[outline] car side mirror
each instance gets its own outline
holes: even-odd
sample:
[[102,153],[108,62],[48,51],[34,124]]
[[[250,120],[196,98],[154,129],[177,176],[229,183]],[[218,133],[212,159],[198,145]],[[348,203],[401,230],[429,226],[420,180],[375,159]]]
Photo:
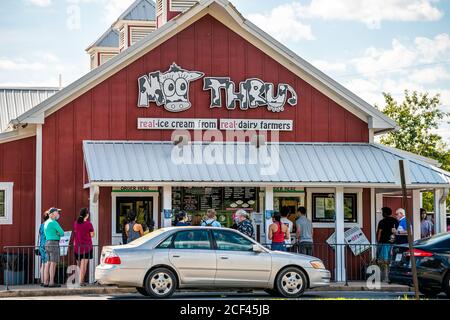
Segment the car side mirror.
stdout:
[[265,251],[258,245],[254,244],[253,247],[253,252],[257,253],[261,253]]

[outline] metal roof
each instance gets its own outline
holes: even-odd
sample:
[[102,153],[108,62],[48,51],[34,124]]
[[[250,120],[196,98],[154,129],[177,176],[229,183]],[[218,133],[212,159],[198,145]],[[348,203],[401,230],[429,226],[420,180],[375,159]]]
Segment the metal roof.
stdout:
[[113,28],[109,28],[96,42],[89,46],[87,50],[91,49],[93,47],[107,47],[118,48],[119,46],[119,32],[113,29]]
[[59,88],[0,88],[0,132],[4,132],[7,128],[11,120],[16,118],[45,100],[59,91]]
[[73,100],[78,92],[90,87],[96,81],[105,75],[115,73],[118,66],[124,67],[134,61],[134,57],[143,54],[149,47],[160,39],[169,34],[182,24],[180,21],[184,19],[189,19],[204,10],[208,9],[210,5],[214,3],[222,7],[243,28],[288,59],[292,61],[292,64],[308,74],[341,97],[355,107],[374,119],[382,122],[382,131],[387,130],[394,129],[396,125],[394,121],[372,106],[329,77],[302,59],[293,52],[270,36],[248,21],[244,19],[236,9],[226,0],[202,0],[188,10],[169,21],[159,28],[134,45],[123,51],[110,60],[63,89],[56,95],[47,101],[37,106],[17,119],[18,123],[27,123],[36,115],[53,108],[59,108],[69,101]]
[[122,20],[145,21],[156,21],[156,14],[155,3],[150,0],[136,0],[117,20]]
[[[322,184],[329,183],[399,185],[396,173],[399,158],[409,160],[408,165],[411,185],[450,185],[450,174],[430,165],[396,154],[374,144],[349,143],[289,143],[268,145],[259,149],[260,155],[267,151],[275,165],[279,161],[278,170],[265,174],[263,170],[269,166],[264,157],[259,165],[250,154],[250,148],[257,149],[248,144],[235,144],[213,143],[209,145],[201,144],[190,144],[181,148],[169,142],[85,141],[83,145],[84,156],[90,182],[180,182],[211,183],[215,182],[256,183],[313,183]],[[187,155],[192,154],[205,156],[214,153],[214,161],[208,161],[205,157],[202,164],[175,161],[171,154],[178,154],[182,151]],[[234,161],[230,161],[229,154],[236,154]],[[275,157],[277,151],[280,157]]]

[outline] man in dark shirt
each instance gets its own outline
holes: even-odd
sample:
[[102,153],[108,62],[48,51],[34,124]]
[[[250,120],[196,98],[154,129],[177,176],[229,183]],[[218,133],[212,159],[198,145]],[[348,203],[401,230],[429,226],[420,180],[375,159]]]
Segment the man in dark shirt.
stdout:
[[383,219],[379,222],[378,227],[377,234],[378,250],[378,258],[381,260],[388,261],[390,257],[391,246],[395,242],[395,238],[393,230],[398,228],[399,224],[398,220],[392,217],[392,212],[391,208],[384,207],[380,210],[382,211]]

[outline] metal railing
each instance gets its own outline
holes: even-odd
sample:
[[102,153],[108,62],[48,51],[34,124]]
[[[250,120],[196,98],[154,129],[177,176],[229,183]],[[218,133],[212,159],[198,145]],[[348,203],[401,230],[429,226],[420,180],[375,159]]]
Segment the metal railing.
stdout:
[[[3,283],[7,291],[11,287],[16,286],[37,285],[43,283],[43,256],[44,250],[38,246],[5,246],[0,254],[0,283]],[[69,245],[60,247],[60,259],[56,266],[56,270],[54,280],[54,284],[64,285],[73,280],[73,284],[78,283],[78,268],[79,264],[75,256],[76,252],[80,258],[89,257],[89,252],[91,247],[87,248],[86,247]],[[99,246],[92,246],[92,257],[89,261],[85,279],[86,283],[93,283],[94,279],[95,267],[99,264],[100,260],[101,250]]]
[[[343,252],[343,258],[345,267],[345,280],[347,284],[350,281],[366,281],[370,275],[367,271],[369,267],[375,265],[379,267],[381,272],[381,280],[385,282],[388,280],[389,265],[392,258],[393,245],[377,244],[352,245],[346,244],[342,244],[312,243],[312,252],[307,252],[311,255],[320,259],[324,262],[325,266],[331,273],[332,277],[332,281],[336,281],[336,250]],[[1,261],[0,266],[0,284],[3,283],[7,290],[13,286],[36,285],[41,283],[41,275],[42,257],[35,254],[39,247],[33,246],[8,246],[3,248],[3,253],[0,252]],[[74,269],[77,264],[75,256],[75,251],[80,251],[80,247],[71,246],[61,247],[62,254],[60,258],[55,276],[55,283],[63,285],[67,283],[69,279],[74,273]],[[97,246],[93,246],[93,255],[89,262],[89,267],[86,274],[86,279],[90,283],[95,282],[94,275],[95,267],[100,263],[101,247]],[[298,245],[287,245],[287,251],[295,253],[301,253]],[[262,243],[264,246],[270,249],[271,245]]]
[[[388,282],[389,265],[392,260],[392,254],[394,245],[384,244],[340,244],[312,243],[312,252],[301,251],[301,249],[297,244],[287,245],[287,251],[300,254],[308,254],[322,260],[326,267],[331,273],[332,277],[332,281],[336,281],[336,250],[341,250],[343,253],[343,262],[345,266],[345,282],[352,281],[365,281],[373,274],[367,270],[372,266],[378,266],[381,273],[381,281]],[[262,244],[270,250],[271,244]]]

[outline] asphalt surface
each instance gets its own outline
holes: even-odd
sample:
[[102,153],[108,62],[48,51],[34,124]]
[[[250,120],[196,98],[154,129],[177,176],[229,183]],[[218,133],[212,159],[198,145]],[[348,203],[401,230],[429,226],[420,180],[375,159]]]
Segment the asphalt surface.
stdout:
[[[354,300],[395,300],[414,299],[414,294],[410,292],[365,292],[354,291],[342,292],[306,292],[300,300],[343,300],[347,299]],[[254,300],[270,300],[275,298],[261,291],[240,293],[220,292],[178,292],[170,300],[245,300],[249,301]],[[137,294],[124,294],[102,295],[88,294],[90,295],[59,296],[55,297],[50,296],[46,297],[10,298],[0,299],[1,300],[146,300],[151,299]],[[435,299],[442,300],[448,300],[447,295],[441,294]]]

